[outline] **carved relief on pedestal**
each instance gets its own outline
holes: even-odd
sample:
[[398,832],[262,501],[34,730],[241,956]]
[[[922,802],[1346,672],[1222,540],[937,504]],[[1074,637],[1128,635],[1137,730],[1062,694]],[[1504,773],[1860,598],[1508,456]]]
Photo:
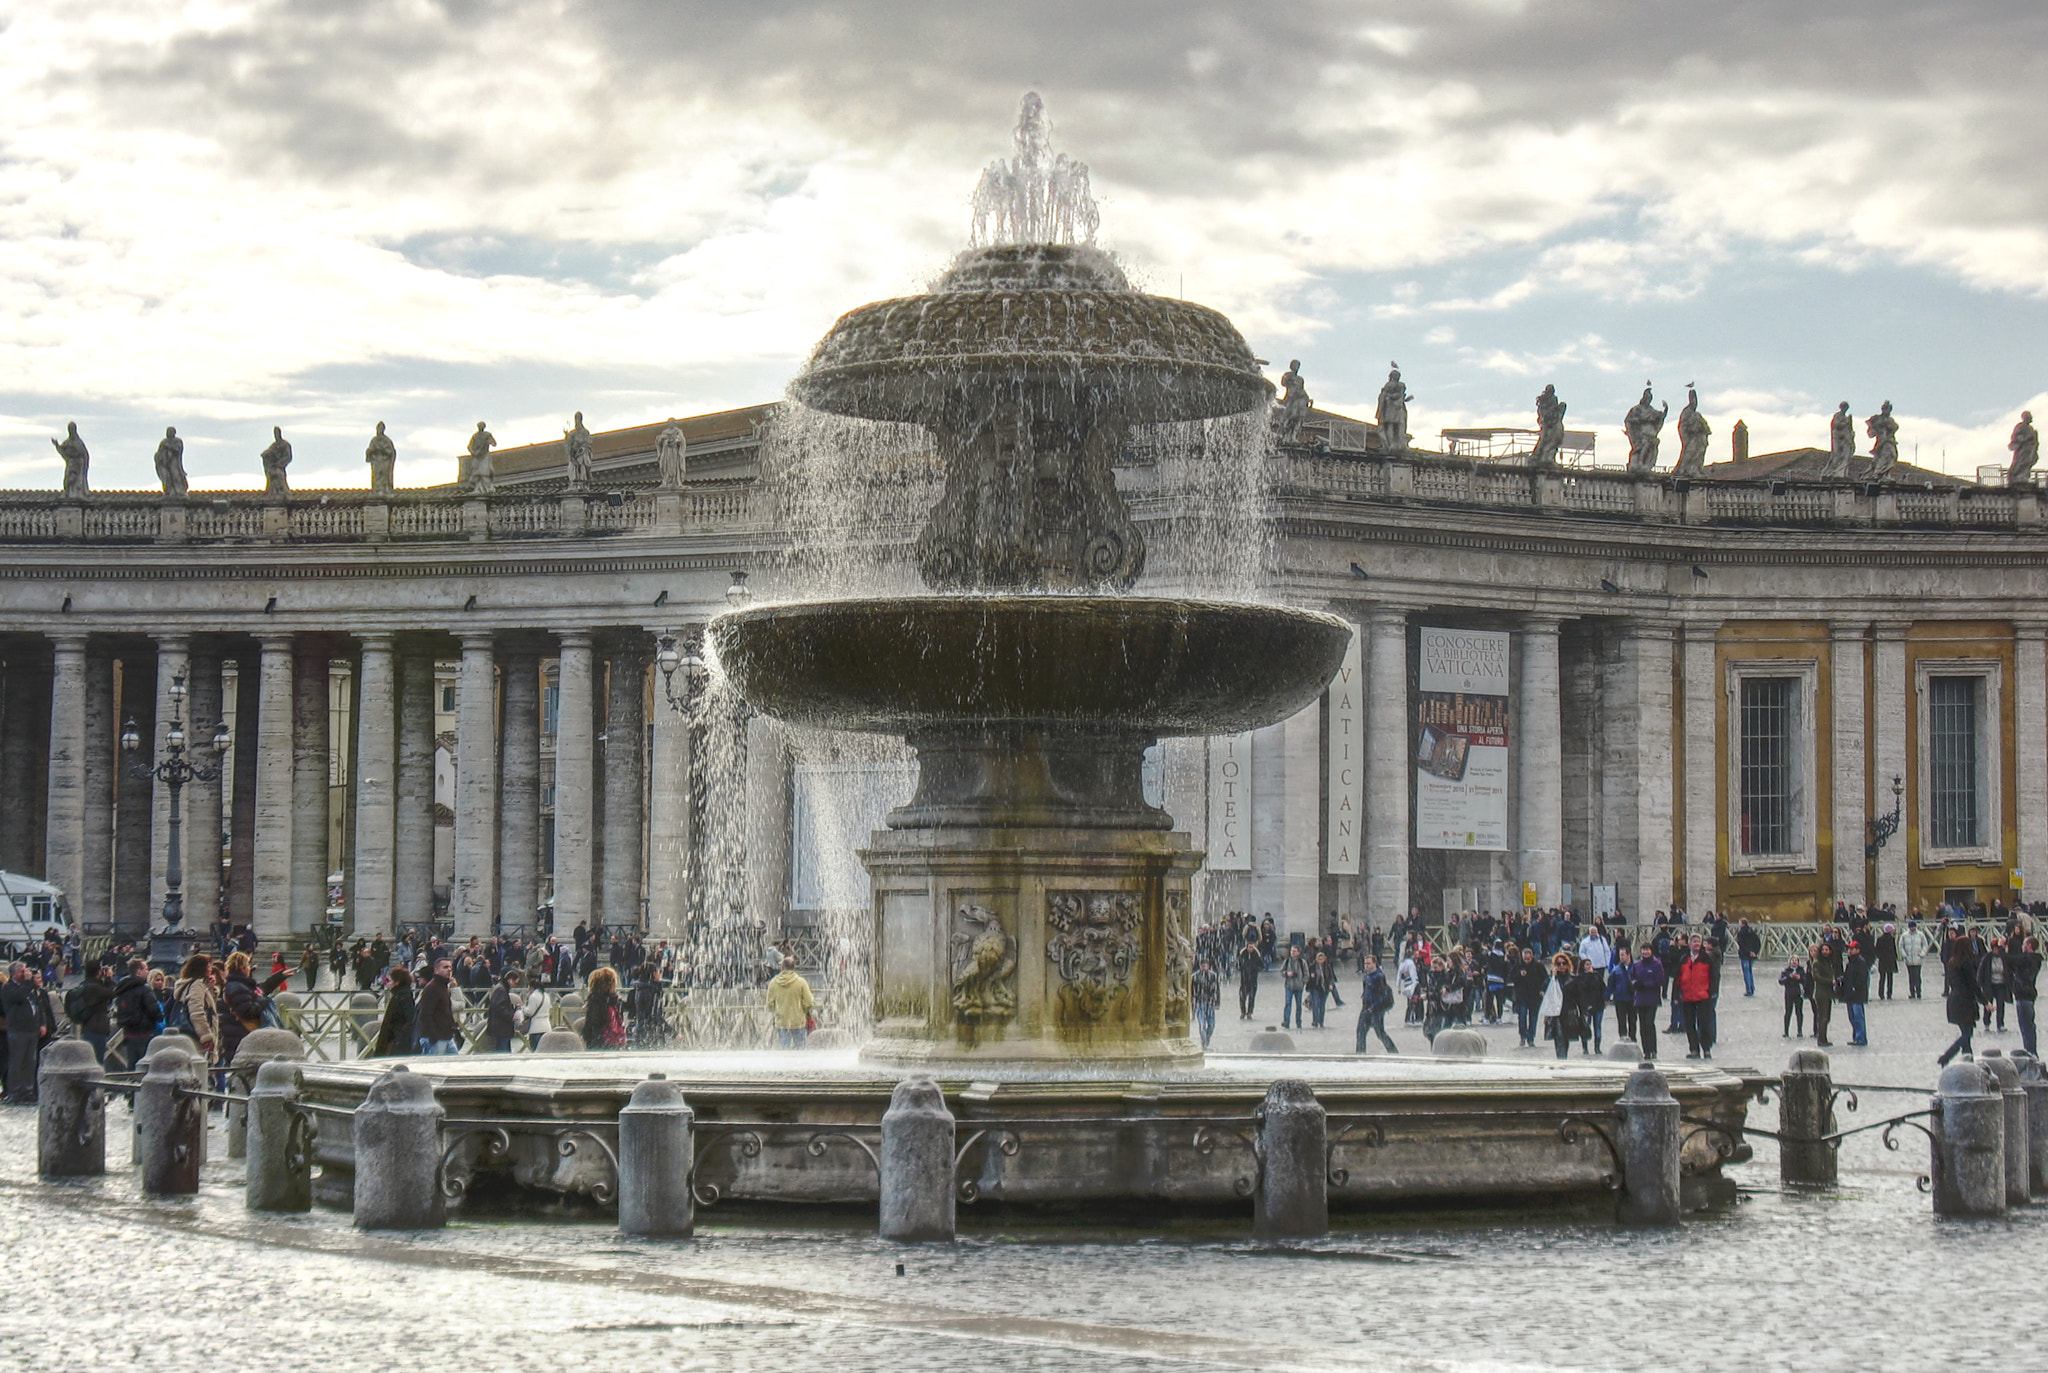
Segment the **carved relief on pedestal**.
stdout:
[[1060,977],[1060,999],[1084,1020],[1099,1020],[1129,991],[1132,974],[1141,952],[1138,932],[1143,912],[1137,894],[1126,892],[1048,891],[1048,923],[1054,932],[1047,944],[1047,955]]
[[1168,1024],[1187,1024],[1191,1011],[1191,983],[1195,962],[1195,948],[1188,934],[1188,895],[1183,892],[1169,892],[1166,897],[1166,922],[1165,937],[1167,966],[1165,984],[1165,1018]]
[[951,937],[952,1006],[957,1020],[970,1024],[985,1024],[1009,1020],[1016,1010],[1015,972],[1017,965],[1017,941],[1004,930],[999,913],[979,904],[962,904],[954,910]]

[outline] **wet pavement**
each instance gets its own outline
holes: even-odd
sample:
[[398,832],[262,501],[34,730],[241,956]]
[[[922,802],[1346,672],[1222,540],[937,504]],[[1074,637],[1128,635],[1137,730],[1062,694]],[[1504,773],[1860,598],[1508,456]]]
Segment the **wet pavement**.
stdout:
[[[199,1198],[145,1202],[121,1146],[105,1180],[45,1186],[34,1179],[34,1114],[0,1112],[0,1228],[17,1299],[0,1306],[0,1368],[194,1367],[255,1359],[340,1369],[444,1366],[563,1369],[1287,1368],[1460,1369],[2013,1369],[2040,1365],[2028,1300],[2048,1262],[2048,1204],[1993,1221],[1936,1221],[1914,1179],[1927,1168],[1924,1137],[1908,1129],[1894,1154],[1871,1131],[1845,1142],[1841,1186],[1819,1194],[1781,1191],[1772,1144],[1757,1140],[1755,1162],[1730,1170],[1745,1189],[1737,1205],[1666,1232],[1621,1231],[1599,1204],[1552,1211],[1340,1214],[1330,1241],[1287,1253],[1247,1244],[1248,1213],[1145,1231],[1053,1226],[962,1209],[963,1241],[951,1246],[885,1246],[865,1214],[703,1211],[694,1242],[625,1242],[606,1223],[464,1220],[439,1233],[360,1235],[342,1214],[252,1218],[218,1134]],[[1922,1107],[1946,1033],[1938,1000],[1872,1005],[1870,1049],[1833,1051],[1839,1082],[1914,1089],[1863,1093],[1845,1128]],[[1794,1044],[1780,1037],[1775,984],[1746,1001],[1733,978],[1716,1063],[1778,1071]],[[1312,1052],[1349,1049],[1356,1003],[1299,1037]],[[1278,1016],[1245,1026],[1227,1008],[1215,1048],[1229,1049]],[[1513,1049],[1513,1025],[1488,1031],[1496,1058],[1548,1053]],[[1393,1029],[1403,1049],[1422,1049],[1420,1030]],[[127,1111],[116,1105],[110,1119],[124,1147]],[[2011,1051],[2011,1033],[1979,1041]]]

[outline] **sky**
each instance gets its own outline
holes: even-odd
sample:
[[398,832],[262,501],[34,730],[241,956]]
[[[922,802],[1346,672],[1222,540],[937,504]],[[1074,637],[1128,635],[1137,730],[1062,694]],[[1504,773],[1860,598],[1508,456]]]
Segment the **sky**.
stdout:
[[2018,410],[2048,403],[2048,8],[2033,0],[1689,0],[1399,0],[1271,6],[1196,0],[870,0],[857,6],[715,0],[0,0],[0,486],[56,487],[62,466],[49,441],[75,420],[92,450],[95,487],[154,486],[151,456],[164,425],[178,426],[195,487],[255,486],[272,424],[295,444],[294,486],[367,486],[363,447],[380,419],[399,443],[401,484],[447,481],[477,419],[507,445],[557,438],[576,409],[598,430],[773,400],[835,317],[864,301],[920,291],[966,243],[971,192],[983,164],[1006,155],[1021,93],[1043,94],[1059,148],[1091,166],[1105,245],[1145,288],[1225,310],[1276,374],[1297,356],[1319,406],[1367,416],[1390,361],[1402,365],[1419,443],[1450,427],[1532,424],[1534,394],[1553,382],[1608,463],[1625,457],[1619,421],[1647,381],[1677,409],[1696,383],[1719,461],[1740,418],[1756,452],[1826,442],[1826,416],[1844,399],[1860,417],[1893,400],[1905,459],[1963,474],[1999,462]]

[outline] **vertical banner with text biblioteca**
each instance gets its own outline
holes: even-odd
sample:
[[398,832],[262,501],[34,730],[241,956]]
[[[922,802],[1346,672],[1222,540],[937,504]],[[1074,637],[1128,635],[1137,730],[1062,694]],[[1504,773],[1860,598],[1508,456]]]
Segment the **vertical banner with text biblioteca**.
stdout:
[[1251,867],[1252,813],[1252,732],[1247,732],[1208,738],[1208,837],[1205,867],[1213,871],[1249,871]]
[[1505,851],[1507,846],[1507,789],[1509,742],[1509,663],[1511,635],[1503,632],[1424,627],[1420,631],[1414,759],[1416,768],[1415,843],[1418,848]]
[[1360,871],[1364,786],[1364,759],[1363,746],[1364,708],[1360,635],[1354,630],[1338,671],[1328,687],[1328,711],[1326,825],[1326,872],[1335,875],[1357,875]]

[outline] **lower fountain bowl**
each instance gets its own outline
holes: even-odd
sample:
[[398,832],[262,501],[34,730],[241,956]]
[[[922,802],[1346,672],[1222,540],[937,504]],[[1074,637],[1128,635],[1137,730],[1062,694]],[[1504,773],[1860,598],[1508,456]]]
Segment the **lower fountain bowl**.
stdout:
[[1118,731],[1157,736],[1233,733],[1278,722],[1312,703],[1337,670],[1352,630],[1348,623],[1332,615],[1278,606],[1150,597],[987,595],[856,599],[761,606],[722,615],[709,628],[721,667],[756,710],[794,724],[903,735],[941,726],[1006,725],[1086,732]]

